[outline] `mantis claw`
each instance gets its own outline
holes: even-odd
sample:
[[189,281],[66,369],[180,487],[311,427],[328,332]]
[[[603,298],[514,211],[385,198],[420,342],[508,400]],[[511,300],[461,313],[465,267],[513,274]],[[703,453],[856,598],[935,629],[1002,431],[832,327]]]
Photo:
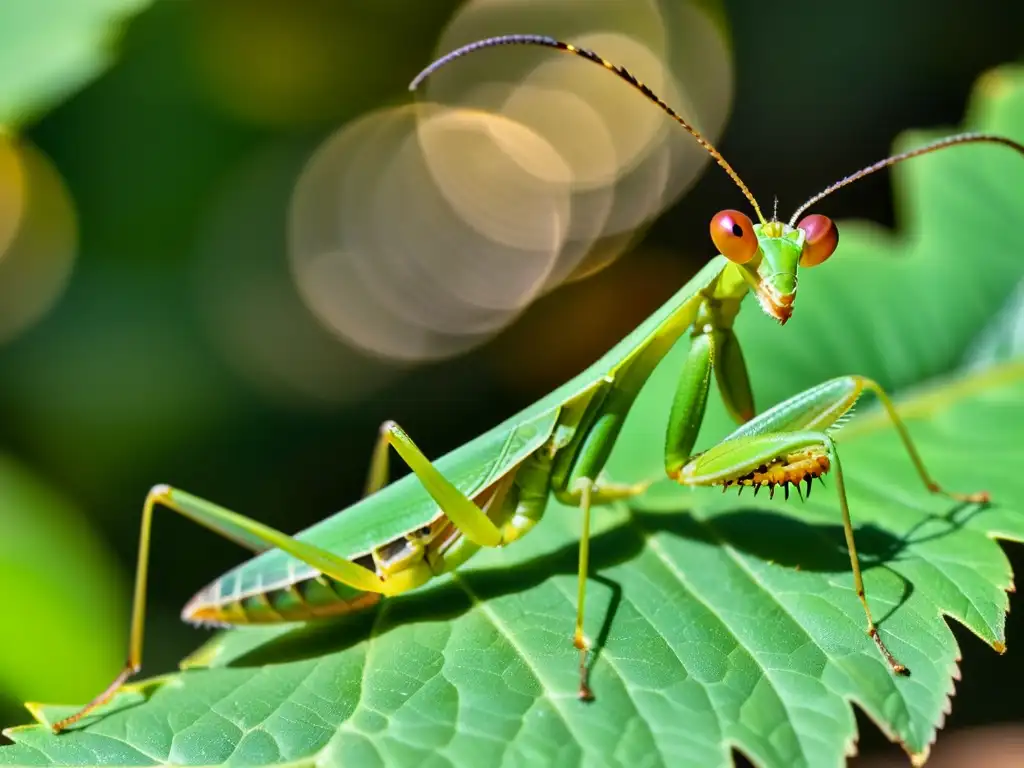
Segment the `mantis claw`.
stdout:
[[595,697],[590,687],[585,681],[581,681],[578,696],[579,700],[583,702],[591,702],[595,700]]
[[589,644],[583,636],[577,632],[574,636],[573,644],[580,651],[579,670],[579,682],[578,697],[580,701],[587,702],[593,701],[595,697],[592,690],[589,685],[589,670],[587,665],[589,652]]
[[967,503],[986,504],[991,502],[991,495],[986,491],[981,491],[967,494],[952,493],[946,494],[956,500]]

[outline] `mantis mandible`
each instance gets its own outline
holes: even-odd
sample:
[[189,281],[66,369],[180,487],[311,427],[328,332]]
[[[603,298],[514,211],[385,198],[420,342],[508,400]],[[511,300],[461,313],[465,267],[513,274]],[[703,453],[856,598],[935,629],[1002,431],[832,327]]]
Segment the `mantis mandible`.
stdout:
[[[151,524],[154,508],[160,504],[259,554],[199,591],[181,612],[184,620],[225,626],[314,620],[369,608],[382,598],[418,588],[434,577],[456,569],[482,547],[505,547],[528,533],[540,521],[550,496],[579,508],[582,516],[574,645],[580,652],[579,697],[590,700],[584,615],[591,507],[642,493],[648,483],[618,484],[602,480],[601,473],[639,390],[670,349],[688,332],[690,346],[668,417],[664,461],[666,476],[686,486],[732,486],[789,490],[831,471],[834,475],[855,590],[865,612],[867,631],[894,675],[909,674],[885,644],[874,623],[861,576],[838,450],[831,431],[865,391],[870,389],[887,412],[926,490],[963,502],[986,503],[987,492],[963,494],[945,491],[929,474],[889,397],[875,381],[856,375],[838,377],[804,391],[756,416],[747,370],[733,324],[744,298],[752,292],[766,315],[783,325],[792,316],[800,269],[818,267],[836,251],[839,230],[825,215],[800,216],[825,196],[869,174],[917,156],[963,144],[985,142],[1007,146],[1024,155],[1024,145],[1002,136],[974,133],[954,135],[874,163],[836,182],[801,205],[788,222],[766,220],[754,196],[726,160],[699,132],[629,72],[588,50],[545,36],[510,35],[473,42],[435,61],[411,82],[410,91],[439,68],[475,50],[502,45],[533,45],[571,54],[602,66],[636,89],[685,129],[731,177],[752,207],[758,224],[740,211],[724,210],[711,219],[710,232],[718,254],[648,319],[585,371],[515,416],[432,463],[394,421],[383,423],[371,460],[364,499],[293,537],[166,484],[151,488],[143,507],[127,664],[110,685],[79,712],[52,726],[58,733],[108,701],[141,666]],[[738,429],[704,453],[692,454],[713,376]],[[388,464],[392,447],[412,472],[388,485]]]

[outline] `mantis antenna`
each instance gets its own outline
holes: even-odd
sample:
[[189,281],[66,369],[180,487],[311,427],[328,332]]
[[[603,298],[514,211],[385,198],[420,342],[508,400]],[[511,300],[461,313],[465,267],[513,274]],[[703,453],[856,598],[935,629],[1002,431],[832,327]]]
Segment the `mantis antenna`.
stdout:
[[427,77],[454,60],[481,49],[505,45],[533,45],[546,47],[576,55],[599,65],[612,72],[636,89],[665,112],[691,134],[694,138],[728,174],[751,204],[762,225],[767,223],[756,200],[744,182],[716,148],[697,130],[669,106],[646,85],[624,68],[616,65],[592,51],[547,36],[518,34],[493,37],[470,43],[452,51],[427,66],[410,83],[409,90],[414,91]]
[[915,157],[960,144],[986,142],[1000,144],[1013,148],[1024,155],[1024,145],[1007,138],[997,135],[973,132],[969,132],[949,136],[917,148],[888,157],[843,178],[810,198],[796,210],[789,222],[789,226],[794,226],[800,215],[810,207],[837,190],[875,172]]

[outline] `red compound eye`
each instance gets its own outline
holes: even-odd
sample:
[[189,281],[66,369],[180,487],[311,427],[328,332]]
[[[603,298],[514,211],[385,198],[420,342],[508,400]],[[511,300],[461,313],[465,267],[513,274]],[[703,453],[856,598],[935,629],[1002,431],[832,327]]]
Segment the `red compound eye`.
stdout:
[[758,242],[753,230],[753,225],[749,217],[739,211],[731,210],[724,210],[715,215],[711,222],[710,229],[711,237],[718,251],[733,263],[742,264],[751,260],[758,249]]
[[838,230],[832,220],[825,216],[814,214],[803,218],[797,226],[804,231],[806,238],[800,261],[800,267],[812,267],[820,264],[829,258],[835,250],[838,244],[839,235]]

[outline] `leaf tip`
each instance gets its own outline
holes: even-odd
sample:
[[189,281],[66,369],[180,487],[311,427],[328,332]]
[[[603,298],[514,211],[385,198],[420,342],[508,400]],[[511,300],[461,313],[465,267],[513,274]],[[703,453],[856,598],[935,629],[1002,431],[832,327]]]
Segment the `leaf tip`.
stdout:
[[170,673],[128,683],[122,686],[118,694],[123,697],[127,694],[134,694],[140,696],[144,699],[148,699],[154,693],[161,688],[168,686],[177,687],[182,684],[178,675]]
[[[50,723],[45,713],[48,705],[38,702],[24,702],[23,705],[35,721],[37,723],[49,727]],[[34,727],[32,726],[21,726],[24,727]]]
[[926,764],[930,756],[930,745],[920,752],[916,753],[911,753],[910,756],[911,765],[915,768],[920,768]]
[[975,87],[980,97],[991,100],[1004,98],[1012,92],[1013,88],[1012,79],[1004,68],[996,68],[986,72],[979,77]]
[[40,728],[37,724],[24,724],[26,725],[12,726],[0,730],[0,735],[15,743],[21,741],[20,736]]
[[178,666],[181,671],[198,668],[208,668],[214,665],[217,657],[221,655],[221,648],[214,643],[207,643],[181,660]]

